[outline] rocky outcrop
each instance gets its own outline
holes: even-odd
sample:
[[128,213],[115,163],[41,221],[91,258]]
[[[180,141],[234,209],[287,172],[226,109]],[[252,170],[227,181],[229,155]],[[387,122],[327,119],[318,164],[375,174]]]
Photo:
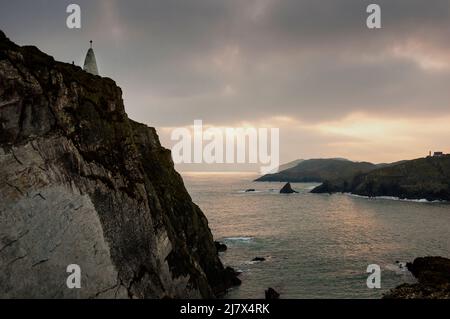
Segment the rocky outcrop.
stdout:
[[286,183],[281,189],[280,192],[281,194],[285,194],[298,193],[297,191],[293,190],[290,183]]
[[[155,129],[130,120],[125,112],[121,90],[113,80],[92,75],[75,66],[58,62],[34,47],[20,47],[11,42],[0,31],[0,298],[210,298],[221,294],[232,284],[237,284],[230,271],[225,269],[219,259],[207,220],[202,212],[192,201],[179,174],[175,171],[170,152],[161,146]],[[66,266],[77,263],[81,269],[81,289],[67,289]]]
[[384,196],[397,197],[403,199],[425,199],[430,201],[439,200],[450,200],[450,155],[436,157],[430,157],[407,161],[373,170],[367,173],[359,174],[347,179],[331,180],[326,181],[311,192],[315,193],[325,193],[344,192],[371,197]]
[[214,242],[217,252],[224,252],[228,249],[227,245],[221,242],[216,241]]
[[393,289],[382,298],[391,299],[450,299],[450,259],[439,257],[422,257],[420,258],[416,258],[413,263],[408,263],[407,266],[408,270],[417,278],[418,283],[412,284],[403,284]]
[[265,289],[265,299],[268,300],[273,300],[278,299],[280,298],[280,294],[274,289],[269,287],[266,291]]
[[223,277],[225,282],[227,286],[237,286],[241,285],[241,281],[238,277],[241,273],[230,267],[226,267],[224,276]]

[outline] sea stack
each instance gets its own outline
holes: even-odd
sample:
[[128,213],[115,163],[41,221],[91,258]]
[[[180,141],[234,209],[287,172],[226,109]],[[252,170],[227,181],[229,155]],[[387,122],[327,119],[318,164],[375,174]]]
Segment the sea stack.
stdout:
[[298,193],[297,191],[293,190],[290,183],[288,183],[290,182],[286,183],[280,191],[280,194],[285,194]]
[[94,75],[99,75],[95,54],[92,46],[93,42],[91,39],[90,43],[90,47],[86,55],[86,56],[83,69],[87,72],[88,72]]

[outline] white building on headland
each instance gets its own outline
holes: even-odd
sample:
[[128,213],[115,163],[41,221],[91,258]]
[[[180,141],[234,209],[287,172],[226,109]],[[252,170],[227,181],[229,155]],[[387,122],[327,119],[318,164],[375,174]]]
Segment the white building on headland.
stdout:
[[430,150],[429,155],[429,157],[440,157],[446,155],[446,154],[440,151],[435,151],[432,156],[432,152]]
[[83,68],[85,71],[95,75],[99,75],[94,51],[92,45],[93,41],[91,39],[90,43],[90,47],[86,55],[86,56],[84,64],[84,68]]

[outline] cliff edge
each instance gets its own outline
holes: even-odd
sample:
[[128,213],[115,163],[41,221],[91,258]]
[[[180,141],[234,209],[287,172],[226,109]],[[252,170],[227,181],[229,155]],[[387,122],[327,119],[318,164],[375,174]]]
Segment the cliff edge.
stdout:
[[[130,120],[125,112],[121,90],[113,80],[92,75],[73,65],[57,62],[51,57],[30,46],[20,47],[13,43],[0,31],[0,298],[210,298],[218,296],[238,280],[224,268],[217,254],[207,220],[201,210],[192,202],[180,176],[174,169],[170,151],[161,146],[155,129]],[[68,289],[66,283],[69,274],[65,270],[72,263],[81,267],[81,289]]]

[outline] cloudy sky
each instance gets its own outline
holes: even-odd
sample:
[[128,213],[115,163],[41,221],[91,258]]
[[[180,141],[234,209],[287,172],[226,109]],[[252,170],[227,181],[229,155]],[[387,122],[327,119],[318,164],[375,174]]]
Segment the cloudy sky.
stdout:
[[[134,0],[12,1],[0,0],[0,28],[14,41],[20,44],[34,44],[60,61],[82,63],[91,38],[94,45],[101,74],[113,78],[123,90],[126,109],[131,118],[158,128],[163,144],[171,146],[169,135],[171,128],[192,125],[195,119],[202,119],[207,126],[248,127],[279,127],[281,137],[281,162],[301,158],[337,157],[378,162],[387,162],[424,156],[430,150],[450,151],[450,0],[319,0]],[[66,6],[71,3],[80,4],[82,11],[82,30],[70,30],[65,26]],[[366,26],[366,8],[369,3],[378,3],[382,10],[382,30],[369,30]]]

